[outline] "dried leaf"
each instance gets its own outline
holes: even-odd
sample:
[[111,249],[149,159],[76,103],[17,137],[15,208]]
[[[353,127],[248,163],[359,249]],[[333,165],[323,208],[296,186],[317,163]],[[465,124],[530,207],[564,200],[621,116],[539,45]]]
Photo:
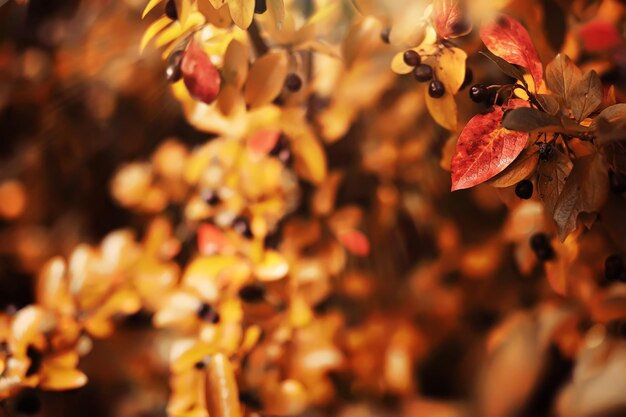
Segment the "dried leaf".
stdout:
[[572,169],[572,163],[567,155],[556,148],[554,148],[548,161],[543,161],[539,164],[537,186],[539,196],[543,201],[547,212],[553,215],[559,197],[563,190],[566,180]]
[[255,0],[228,0],[228,6],[230,11],[231,17],[236,25],[242,29],[246,29],[251,25],[254,13]]
[[528,32],[519,22],[508,16],[504,15],[500,15],[498,19],[482,26],[480,32],[480,36],[483,42],[493,54],[502,58],[510,63],[522,66],[528,70],[533,77],[536,86],[540,86],[543,76],[543,68]]
[[466,20],[460,5],[460,0],[435,0],[433,3],[433,10],[432,15],[433,21],[433,25],[438,35],[442,38],[452,38],[462,36],[467,34],[471,31],[472,27]]
[[536,170],[539,159],[538,149],[534,146],[526,149],[515,159],[515,161],[500,173],[487,182],[491,185],[498,188],[503,188],[512,186],[516,184],[520,181],[529,177]]
[[545,112],[553,116],[558,114],[560,109],[560,105],[557,99],[551,95],[545,94],[536,94],[535,97],[537,101]]
[[501,126],[500,122],[503,115],[503,107],[497,106],[488,114],[474,116],[463,129],[456,146],[456,152],[452,159],[451,165],[452,179],[452,191],[473,187],[493,177],[502,171],[515,160],[525,147],[529,136],[527,133],[511,131]]
[[571,97],[572,89],[579,81],[582,77],[582,74],[580,70],[571,60],[568,56],[559,53],[546,67],[546,83],[548,88],[554,93],[563,98],[566,107],[570,108],[571,102]]
[[287,75],[288,63],[286,55],[281,52],[273,52],[265,55],[255,61],[250,70],[244,91],[244,96],[247,103],[254,108],[272,102],[280,93],[283,87],[285,79]]
[[571,93],[571,109],[575,119],[579,122],[586,118],[590,114],[602,103],[603,95],[603,90],[601,81],[596,72],[592,70],[584,74],[584,76],[576,83],[572,86]]
[[562,241],[567,235],[576,229],[577,220],[580,213],[594,213],[599,211],[605,203],[608,196],[608,169],[599,152],[576,159],[570,174],[565,182],[563,189],[559,196],[554,209],[553,217],[556,223],[559,236]]
[[550,132],[559,131],[563,128],[560,119],[536,109],[530,108],[518,108],[506,112],[502,121],[502,126],[508,129],[523,132],[545,131]]

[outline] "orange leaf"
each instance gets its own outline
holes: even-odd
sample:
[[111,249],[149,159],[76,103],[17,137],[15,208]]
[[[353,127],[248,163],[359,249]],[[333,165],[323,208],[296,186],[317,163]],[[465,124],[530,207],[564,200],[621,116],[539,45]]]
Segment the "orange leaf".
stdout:
[[198,229],[198,244],[199,252],[203,255],[210,255],[218,252],[226,245],[226,237],[222,230],[211,224],[202,224]]
[[370,244],[368,238],[361,232],[357,230],[346,230],[338,233],[338,239],[347,250],[353,254],[359,256],[365,256],[369,255],[370,251]]
[[[468,123],[463,130],[456,145],[456,152],[451,161],[452,185],[452,191],[469,188],[484,182],[501,172],[515,160],[525,147],[529,136],[527,133],[512,131],[501,127],[501,120],[503,116],[503,107],[495,106],[493,112],[483,115],[476,115]],[[518,106],[522,105],[527,106],[526,102],[519,100],[512,100],[508,103]]]
[[248,137],[247,143],[247,147],[249,151],[253,154],[258,156],[265,155],[273,149],[277,142],[280,136],[280,132],[278,130],[268,129],[264,129],[256,132]]
[[483,42],[492,53],[504,59],[508,62],[514,64],[519,65],[527,69],[533,77],[536,86],[539,86],[543,78],[543,67],[527,31],[521,24],[511,17],[505,15],[501,15],[498,19],[482,26],[480,32],[480,36]]
[[466,34],[471,31],[471,26],[464,17],[458,0],[436,0],[433,4],[433,25],[438,35],[442,38],[449,38],[458,37]]

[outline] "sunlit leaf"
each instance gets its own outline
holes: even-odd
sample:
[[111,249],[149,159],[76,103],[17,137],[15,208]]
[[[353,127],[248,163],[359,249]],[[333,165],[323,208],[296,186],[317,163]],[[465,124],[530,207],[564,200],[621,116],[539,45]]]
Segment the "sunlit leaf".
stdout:
[[515,160],[525,147],[528,139],[528,133],[512,131],[501,126],[501,121],[503,114],[503,107],[495,106],[492,112],[482,115],[476,115],[468,123],[463,130],[456,145],[456,152],[451,162],[452,184],[452,191],[472,187],[486,181],[501,172]]
[[217,353],[210,356],[206,368],[206,405],[211,417],[239,417],[242,415],[239,401],[239,395],[234,370],[227,356],[221,353]]
[[140,52],[142,52],[150,41],[160,32],[172,22],[168,17],[163,16],[157,20],[150,25],[144,34],[141,40],[140,45]]
[[[457,106],[453,95],[447,92],[442,97],[438,98],[432,98],[426,92],[425,97],[426,105],[433,119],[440,125],[448,130],[455,131],[457,127]],[[428,86],[425,86],[424,88],[425,92]]]
[[254,62],[250,70],[244,91],[245,100],[251,107],[256,107],[269,103],[279,95],[284,85],[284,82],[287,75],[288,63],[286,55],[281,52],[272,52],[263,56]]
[[142,18],[145,18],[146,15],[159,4],[164,0],[150,0],[144,9],[142,13]]
[[465,79],[467,54],[462,49],[452,47],[443,49],[439,58],[438,65],[434,68],[438,79],[444,84],[446,91],[453,95],[457,93]]
[[247,45],[244,44],[236,39],[234,39],[229,43],[224,56],[224,64],[222,67],[221,73],[225,83],[230,84],[239,89],[243,86],[248,75],[249,59],[249,51]]
[[500,15],[497,19],[482,26],[480,32],[480,36],[483,42],[492,53],[504,59],[510,63],[522,66],[528,70],[532,75],[535,81],[535,85],[539,86],[543,78],[543,68],[528,32],[519,22],[508,16],[504,15]]
[[247,29],[250,25],[254,16],[254,12],[255,0],[228,0],[228,5],[230,12],[232,18],[235,24],[242,29]]

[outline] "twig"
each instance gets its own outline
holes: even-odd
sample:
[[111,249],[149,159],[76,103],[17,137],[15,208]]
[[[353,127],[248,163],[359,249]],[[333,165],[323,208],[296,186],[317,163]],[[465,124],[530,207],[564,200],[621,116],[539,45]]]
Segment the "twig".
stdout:
[[261,56],[265,54],[269,51],[269,48],[263,39],[261,35],[260,29],[256,21],[253,19],[251,24],[248,29],[248,32],[253,45],[257,54],[257,56]]

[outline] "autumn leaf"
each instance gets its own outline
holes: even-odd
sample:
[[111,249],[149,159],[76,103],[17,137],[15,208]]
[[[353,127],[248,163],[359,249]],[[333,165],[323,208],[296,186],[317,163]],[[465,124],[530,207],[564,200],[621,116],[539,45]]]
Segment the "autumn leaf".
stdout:
[[460,0],[435,0],[433,4],[433,10],[432,15],[434,28],[439,36],[444,39],[457,37],[465,35],[471,31],[472,27],[466,19],[460,6]]
[[603,90],[601,81],[596,72],[592,70],[593,71],[586,72],[582,78],[572,86],[571,93],[571,108],[574,118],[579,122],[584,119],[595,110],[602,103],[603,95]]
[[571,60],[568,56],[559,53],[546,67],[546,85],[552,92],[563,98],[564,103],[566,107],[570,108],[571,102],[571,96],[573,87],[577,84],[582,77],[582,74],[580,70]]
[[192,97],[207,104],[212,103],[220,92],[221,76],[207,54],[203,50],[196,40],[192,40],[186,50],[182,62],[181,68],[183,75],[184,84]]
[[508,16],[504,15],[500,15],[496,20],[482,26],[480,32],[480,36],[483,42],[493,54],[502,58],[512,64],[520,65],[528,70],[533,77],[536,86],[540,85],[543,78],[543,68],[528,32],[519,22]]
[[570,174],[567,178],[562,191],[559,196],[554,209],[553,217],[556,223],[560,239],[564,240],[567,235],[576,229],[577,219],[581,213],[594,213],[599,211],[607,200],[608,194],[608,172],[606,164],[599,152],[576,159]]
[[258,107],[265,104],[268,104],[278,96],[282,90],[287,73],[288,62],[285,54],[281,52],[273,52],[265,55],[260,58],[254,63],[250,69],[244,91],[244,96],[247,103],[253,107]]
[[492,112],[482,115],[476,115],[470,120],[463,130],[456,145],[456,152],[452,159],[451,165],[452,181],[452,191],[473,187],[488,180],[501,172],[515,160],[525,147],[529,136],[528,133],[512,131],[502,127],[501,122],[504,112],[502,106],[495,106]]
[[255,0],[229,0],[228,3],[229,10],[234,23],[241,29],[247,29],[250,25],[254,16],[254,12]]
[[447,92],[440,98],[433,98],[428,95],[427,90],[428,86],[424,85],[426,105],[433,119],[440,125],[446,129],[453,131],[457,129],[457,106],[453,95]]
[[546,131],[558,131],[563,127],[560,119],[536,109],[530,108],[521,108],[508,111],[504,116],[502,122],[502,126],[508,129],[523,132]]
[[624,40],[621,34],[614,24],[608,21],[594,20],[583,24],[579,30],[579,35],[582,41],[583,47],[587,52],[595,53],[615,48],[622,44]]
[[457,93],[465,79],[467,54],[462,49],[451,47],[453,48],[446,48],[442,50],[435,70],[437,77],[445,86],[445,91],[453,95]]
[[563,190],[566,180],[572,169],[572,164],[568,156],[555,147],[550,153],[548,161],[541,161],[538,168],[538,176],[537,185],[539,196],[544,203],[547,212],[553,215],[559,197]]
[[558,101],[554,96],[546,94],[536,94],[535,97],[537,101],[543,110],[550,115],[554,116],[558,114],[560,109],[560,105]]
[[505,74],[525,84],[524,73],[520,69],[501,58],[491,54],[481,52],[478,52],[487,58],[497,65],[500,70]]
[[489,185],[498,188],[503,188],[512,186],[516,184],[520,181],[529,177],[536,170],[539,160],[538,149],[534,146],[524,150],[513,162],[500,173],[488,181]]

